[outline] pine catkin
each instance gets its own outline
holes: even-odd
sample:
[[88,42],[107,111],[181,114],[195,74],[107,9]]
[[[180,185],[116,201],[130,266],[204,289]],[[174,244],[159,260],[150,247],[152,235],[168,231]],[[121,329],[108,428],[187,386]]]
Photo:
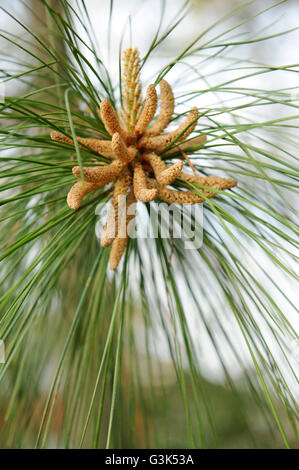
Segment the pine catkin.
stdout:
[[159,198],[164,201],[171,204],[174,203],[182,205],[185,204],[194,204],[204,202],[205,199],[197,195],[190,191],[184,191],[174,190],[167,188],[163,187],[159,187],[158,190],[158,198]]
[[134,146],[127,147],[125,143],[121,137],[119,133],[115,133],[112,138],[112,150],[113,148],[114,157],[120,161],[125,164],[127,164],[133,160],[136,156],[137,152],[137,150]]
[[134,135],[137,136],[143,133],[147,128],[150,123],[154,117],[157,107],[157,94],[154,85],[150,84],[147,89],[146,100],[142,111],[135,127],[134,131]]
[[236,186],[237,182],[234,180],[229,178],[225,178],[209,176],[208,177],[193,175],[185,173],[181,173],[180,177],[184,180],[192,183],[196,183],[204,186],[213,187],[216,189],[222,190],[229,189]]
[[103,122],[108,133],[112,136],[116,133],[120,134],[120,135],[125,142],[128,136],[127,132],[121,127],[118,117],[109,101],[107,99],[103,99],[100,106],[100,116]]
[[121,221],[120,221],[118,229],[118,235],[117,233],[118,238],[128,238],[129,232],[128,233],[128,228],[129,222],[133,219],[134,219],[136,211],[136,200],[133,187],[132,185],[130,188],[126,203],[126,211],[122,215]]
[[[174,190],[160,186],[159,186],[155,180],[147,178],[147,184],[149,188],[156,188],[158,191],[157,197],[165,202],[170,204],[174,203],[182,205],[185,204],[193,204],[205,202],[206,198],[211,198],[217,194],[216,191],[212,191],[201,189],[200,190],[204,197],[196,194],[191,191],[186,191]],[[228,189],[235,186],[236,184],[235,180],[227,179],[228,180],[221,179],[224,180],[222,184],[219,182],[214,188],[215,190]]]
[[[103,166],[93,167],[84,167],[83,170],[84,177],[87,182],[99,183],[99,186],[103,186],[115,180],[119,175],[125,166],[125,162],[121,162],[120,160],[114,160],[111,164]],[[81,178],[80,168],[81,167],[77,166],[72,169],[73,174],[78,178]]]
[[182,161],[178,161],[170,167],[165,170],[159,175],[158,179],[158,183],[162,186],[166,186],[173,183],[176,178],[179,177],[183,167],[183,163]]
[[111,141],[86,138],[82,138],[78,137],[77,139],[79,143],[83,144],[84,145],[99,154],[105,157],[113,159],[114,157],[112,149]]
[[[110,158],[114,158],[111,141],[107,140],[101,140],[89,138],[84,138],[78,137],[77,140],[80,144],[83,144],[79,146],[83,148],[87,147],[99,154],[105,157]],[[51,136],[52,140],[66,143],[70,145],[74,145],[74,141],[61,133],[56,131],[52,131]]]
[[123,111],[122,115],[123,119],[126,123],[129,133],[132,134],[141,108],[141,94],[140,71],[140,66],[138,50],[136,49],[128,48],[124,50],[123,57],[123,85],[122,89],[123,107]]
[[[81,181],[80,166],[73,167],[73,174],[79,179],[68,193],[67,202],[70,208],[78,209],[85,195],[109,183],[114,183],[111,205],[101,239],[102,246],[107,247],[112,244],[110,255],[110,268],[115,271],[126,248],[128,237],[128,224],[135,216],[136,203],[132,214],[129,210],[132,201],[136,202],[136,198],[143,202],[147,203],[157,198],[170,204],[192,204],[201,203],[215,195],[218,191],[231,188],[237,184],[234,180],[217,177],[196,175],[196,171],[186,153],[200,147],[206,140],[206,135],[198,135],[187,142],[183,142],[195,129],[199,115],[195,108],[190,111],[182,124],[176,130],[160,135],[171,121],[174,108],[174,98],[171,87],[164,79],[159,82],[161,103],[160,111],[155,122],[149,127],[154,118],[157,107],[157,94],[154,85],[148,85],[144,106],[142,106],[140,77],[140,63],[137,49],[128,48],[124,51],[123,66],[122,109],[116,111],[106,98],[101,102],[99,114],[108,133],[112,136],[112,141],[81,137],[76,138],[80,147],[87,148],[113,161],[108,165],[89,167],[83,167],[85,182]],[[182,173],[183,163],[182,159],[168,167],[159,154],[161,151],[169,158],[174,158],[179,151],[193,170],[194,175]],[[186,183],[194,183],[200,185],[198,191],[170,189],[166,187],[173,184],[177,177]],[[74,146],[74,141],[59,132],[52,131],[51,139]],[[153,172],[156,177],[152,179],[147,176]]]
[[160,199],[170,204],[175,203],[182,205],[183,204],[191,204],[200,203],[204,201],[204,199],[195,194],[190,191],[185,191],[173,190],[163,187],[159,186],[155,180],[147,178],[147,183],[150,188],[157,188],[158,193],[157,196]]
[[160,112],[155,123],[147,130],[146,135],[151,136],[155,136],[160,134],[169,124],[174,111],[174,98],[172,90],[170,86],[166,80],[159,81],[161,105]]
[[74,141],[63,134],[57,131],[52,131],[50,135],[52,140],[62,142],[70,145],[74,145]]
[[[128,226],[130,221],[135,217],[136,205],[134,206],[134,210],[132,212],[132,206],[136,201],[134,194],[133,188],[131,188],[127,202],[126,211],[126,215],[124,219],[125,225],[125,231],[124,236],[117,236],[113,241],[111,250],[110,255],[110,269],[115,271],[123,254],[126,248],[128,237]],[[128,210],[128,209],[130,208],[130,214]]]
[[180,174],[184,163],[180,161],[168,168],[161,158],[155,154],[151,153],[144,156],[145,160],[149,162],[153,169],[155,176],[157,180],[160,185],[165,186],[171,184]]
[[133,179],[134,187],[134,192],[136,199],[137,199],[143,202],[149,202],[156,198],[157,196],[157,189],[148,189],[147,186],[146,181],[146,177],[143,169],[141,163],[137,163],[134,168],[134,175]]
[[119,215],[124,211],[122,205],[124,201],[124,197],[126,194],[132,183],[132,178],[130,174],[126,172],[118,178],[115,184],[114,188],[113,197],[110,210],[107,217],[107,221],[103,230],[101,238],[101,245],[104,247],[108,247],[112,243],[118,232],[118,225]]
[[[178,128],[178,129],[167,134],[158,136],[149,137],[145,136],[140,139],[138,146],[140,148],[146,149],[157,152],[161,152],[176,139],[179,141],[186,139],[193,131],[197,123],[196,118],[198,118],[198,112],[196,108],[193,108],[189,113],[185,120]],[[182,133],[182,134],[179,138],[178,136]]]
[[159,156],[154,153],[148,153],[143,155],[143,157],[145,161],[149,162],[155,174],[156,179],[157,177],[157,176],[165,170],[167,169],[167,165],[165,163]]
[[81,181],[78,181],[78,182],[74,184],[68,194],[67,199],[67,203],[70,208],[75,210],[79,209],[79,208],[84,197],[89,193],[99,188],[100,186],[96,183],[91,183],[85,182],[84,186]]
[[123,254],[125,250],[127,242],[127,238],[122,238],[116,237],[113,241],[111,250],[110,255],[110,267],[111,271],[116,269]]
[[189,141],[182,143],[178,145],[175,144],[174,147],[163,153],[163,156],[169,155],[175,152],[184,151],[191,149],[196,146],[202,146],[207,140],[207,136],[203,134],[199,136],[189,140]]

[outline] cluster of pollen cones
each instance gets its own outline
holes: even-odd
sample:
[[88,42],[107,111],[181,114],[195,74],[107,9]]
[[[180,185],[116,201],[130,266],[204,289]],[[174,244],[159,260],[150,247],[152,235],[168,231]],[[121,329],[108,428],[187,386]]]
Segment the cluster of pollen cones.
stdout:
[[[162,133],[170,122],[174,111],[174,96],[170,85],[164,79],[159,82],[161,104],[159,113],[153,124],[158,102],[156,89],[152,84],[148,86],[144,103],[142,105],[139,75],[140,69],[137,49],[127,48],[124,53],[123,91],[122,108],[117,114],[107,99],[101,101],[99,115],[112,139],[107,141],[90,138],[78,138],[78,143],[111,160],[110,164],[91,167],[83,167],[84,181],[81,180],[80,166],[76,166],[71,170],[78,180],[68,193],[67,202],[70,208],[77,210],[87,194],[109,183],[114,183],[111,207],[102,233],[101,244],[105,247],[112,245],[110,256],[110,268],[115,271],[125,250],[128,236],[127,229],[129,223],[135,216],[136,199],[145,203],[158,199],[168,203],[187,204],[201,203],[215,195],[217,191],[232,188],[237,184],[234,180],[208,176],[208,177],[183,172],[183,161],[178,161],[168,167],[160,155],[163,151],[163,157],[171,158],[171,147],[174,143],[184,157],[184,150],[203,145],[207,136],[201,135],[179,145],[179,141],[184,141],[194,130],[199,116],[196,108],[191,109],[184,121],[177,129],[167,133]],[[177,179],[205,186],[198,188],[200,195],[188,190],[179,190],[167,188]],[[50,134],[53,140],[73,145],[73,141],[61,133],[54,131]],[[125,199],[126,203],[126,210],[119,211],[119,201]]]

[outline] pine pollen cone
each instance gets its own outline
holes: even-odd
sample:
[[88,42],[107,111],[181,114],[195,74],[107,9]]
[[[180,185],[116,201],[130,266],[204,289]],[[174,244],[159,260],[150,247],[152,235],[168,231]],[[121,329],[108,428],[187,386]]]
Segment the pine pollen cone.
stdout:
[[[108,184],[112,185],[112,197],[110,210],[102,233],[101,244],[104,248],[111,246],[110,259],[110,269],[116,270],[127,246],[128,236],[127,229],[129,223],[135,218],[136,201],[147,203],[154,200],[160,200],[170,204],[198,204],[216,195],[221,191],[232,188],[237,184],[235,180],[213,176],[203,176],[183,172],[184,163],[190,162],[184,153],[193,153],[203,146],[206,140],[206,135],[198,135],[187,140],[196,128],[199,114],[195,107],[190,110],[181,124],[174,130],[163,132],[171,122],[174,110],[174,96],[171,86],[164,80],[159,81],[160,97],[160,110],[155,120],[158,103],[157,91],[153,83],[148,86],[144,103],[141,97],[140,66],[137,49],[129,48],[123,52],[122,108],[116,111],[107,99],[102,100],[98,113],[111,139],[107,140],[85,137],[76,137],[81,150],[99,155],[108,159],[108,163],[93,164],[92,166],[73,167],[72,172],[77,181],[70,190],[67,197],[67,203],[71,209],[78,210],[85,196]],[[74,146],[74,140],[55,130],[51,132],[51,139],[66,146]],[[179,190],[174,186],[177,179],[190,186],[189,190]]]

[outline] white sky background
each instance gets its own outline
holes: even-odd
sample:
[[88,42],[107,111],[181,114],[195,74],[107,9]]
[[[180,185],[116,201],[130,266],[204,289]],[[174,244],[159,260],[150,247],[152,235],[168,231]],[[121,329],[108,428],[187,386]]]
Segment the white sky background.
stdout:
[[[131,15],[132,46],[138,46],[142,57],[146,53],[158,26],[160,15],[160,0],[114,0],[114,12],[111,28],[112,34],[111,51],[108,55],[108,28],[109,0],[85,0],[100,46],[100,54],[105,58],[116,85],[118,80],[118,56],[120,39]],[[175,57],[199,33],[228,12],[231,3],[236,5],[241,2],[227,2],[221,0],[202,1],[202,7],[193,13],[170,35],[165,44],[153,58],[148,61],[143,71],[144,82],[148,83],[171,57]],[[292,34],[280,37],[267,43],[260,43],[249,46],[243,46],[235,51],[235,55],[272,65],[291,64],[298,63],[298,53],[299,35]],[[185,309],[190,315],[189,319],[194,338],[198,347],[202,371],[210,380],[223,381],[224,375],[218,359],[203,328],[192,302],[185,300]],[[290,0],[285,4],[259,17],[255,21],[245,25],[241,31],[254,33],[261,30],[279,18],[279,23],[273,24],[267,34],[272,34],[276,32],[298,26],[299,22],[299,2]],[[251,365],[251,360],[239,330],[232,318],[231,312],[224,310],[222,322],[226,327],[228,333],[247,365]],[[267,87],[271,89],[298,86],[298,74],[278,73],[272,75]],[[298,287],[285,278],[277,269],[275,278],[285,294],[297,305]],[[238,364],[224,344],[219,344],[223,351],[222,355],[231,374],[236,378],[242,373],[242,366]],[[153,335],[153,354],[157,354],[162,359],[169,360],[166,338],[157,336],[155,331]],[[254,77],[238,83],[234,86],[265,88],[265,77]],[[167,14],[164,28],[182,5],[182,0],[168,0],[167,5]],[[0,28],[13,30],[14,34],[22,34],[20,27],[0,14]],[[200,102],[194,103],[201,109],[218,102],[211,92],[200,96]],[[298,319],[281,297],[276,299],[291,322],[298,327]],[[167,80],[173,85],[187,69],[176,66],[167,76]],[[216,59],[205,64],[204,74],[219,69],[220,59]],[[1,4],[20,17],[23,7],[14,8],[11,1],[1,0]],[[256,249],[256,254],[265,270],[274,269],[265,256]],[[203,304],[204,314],[211,327],[217,329],[208,305]],[[256,4],[256,11],[262,10],[275,2],[258,0]],[[226,28],[244,20],[240,14],[224,23]],[[200,41],[205,41],[223,30],[224,26],[220,25]],[[215,296],[213,302],[218,311],[225,305],[223,299]],[[127,27],[123,47],[130,45],[130,28]],[[260,273],[255,272],[266,288],[271,288]],[[175,90],[182,90],[188,81],[187,73],[182,84]],[[210,85],[219,82],[219,76],[211,79]],[[148,259],[152,263],[158,268],[157,260]],[[206,54],[214,53],[214,49],[207,49]],[[191,91],[194,85],[190,83],[187,91]],[[249,269],[252,264],[248,257],[247,264]],[[144,346],[141,339],[140,346],[141,352]],[[296,353],[292,362],[296,366]],[[196,87],[205,85],[199,81]],[[165,303],[164,294],[161,290],[161,296]],[[183,284],[179,284],[183,295]],[[227,93],[222,99],[228,99]],[[196,289],[196,279],[193,287]],[[269,338],[269,344],[273,341]],[[282,357],[280,361],[283,367]]]

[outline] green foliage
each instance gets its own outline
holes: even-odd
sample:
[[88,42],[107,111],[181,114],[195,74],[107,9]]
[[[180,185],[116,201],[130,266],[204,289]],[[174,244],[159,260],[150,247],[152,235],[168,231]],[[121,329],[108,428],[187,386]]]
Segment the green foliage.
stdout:
[[[73,182],[71,170],[76,159],[80,165],[106,159],[89,150],[51,141],[50,130],[57,130],[70,137],[74,135],[109,138],[96,111],[102,97],[117,103],[119,85],[114,83],[108,67],[97,53],[98,47],[85,2],[54,2],[39,0],[31,5],[26,3],[38,26],[31,28],[19,18],[4,10],[26,33],[24,37],[2,32],[9,48],[8,55],[0,54],[6,65],[2,72],[9,94],[0,108],[1,162],[1,226],[0,333],[6,347],[6,362],[0,365],[0,415],[2,447],[272,447],[296,447],[298,411],[293,391],[297,380],[291,349],[298,338],[292,323],[295,307],[289,294],[295,283],[295,251],[298,233],[293,202],[297,193],[298,159],[298,105],[290,96],[294,89],[269,89],[269,79],[276,74],[298,74],[299,64],[264,65],[239,55],[239,48],[255,42],[272,41],[293,30],[273,34],[266,28],[252,36],[241,28],[270,10],[259,11],[234,25],[226,26],[226,20],[241,12],[244,4],[229,12],[196,38],[159,70],[151,70],[156,83],[176,67],[181,71],[176,103],[184,113],[191,101],[198,104],[208,97],[196,132],[208,135],[207,145],[190,157],[194,166],[204,174],[231,176],[239,182],[237,187],[204,203],[204,237],[202,249],[184,251],[182,239],[130,239],[124,261],[114,276],[108,268],[109,250],[101,248],[95,236],[96,206],[108,199],[109,189],[101,189],[89,196],[76,213],[66,206],[66,195]],[[165,30],[162,16],[157,32],[143,58],[143,65],[148,66],[154,54],[162,50],[168,37],[185,18],[190,4],[186,2]],[[224,383],[215,385],[209,379],[206,350],[216,364]],[[261,77],[264,88],[248,87],[248,80]],[[143,223],[149,223],[148,207],[139,215]],[[110,21],[118,6],[110,1]],[[201,195],[200,186],[191,184],[191,190]],[[84,38],[78,34],[78,22],[83,29]],[[162,0],[162,15],[167,8]]]

